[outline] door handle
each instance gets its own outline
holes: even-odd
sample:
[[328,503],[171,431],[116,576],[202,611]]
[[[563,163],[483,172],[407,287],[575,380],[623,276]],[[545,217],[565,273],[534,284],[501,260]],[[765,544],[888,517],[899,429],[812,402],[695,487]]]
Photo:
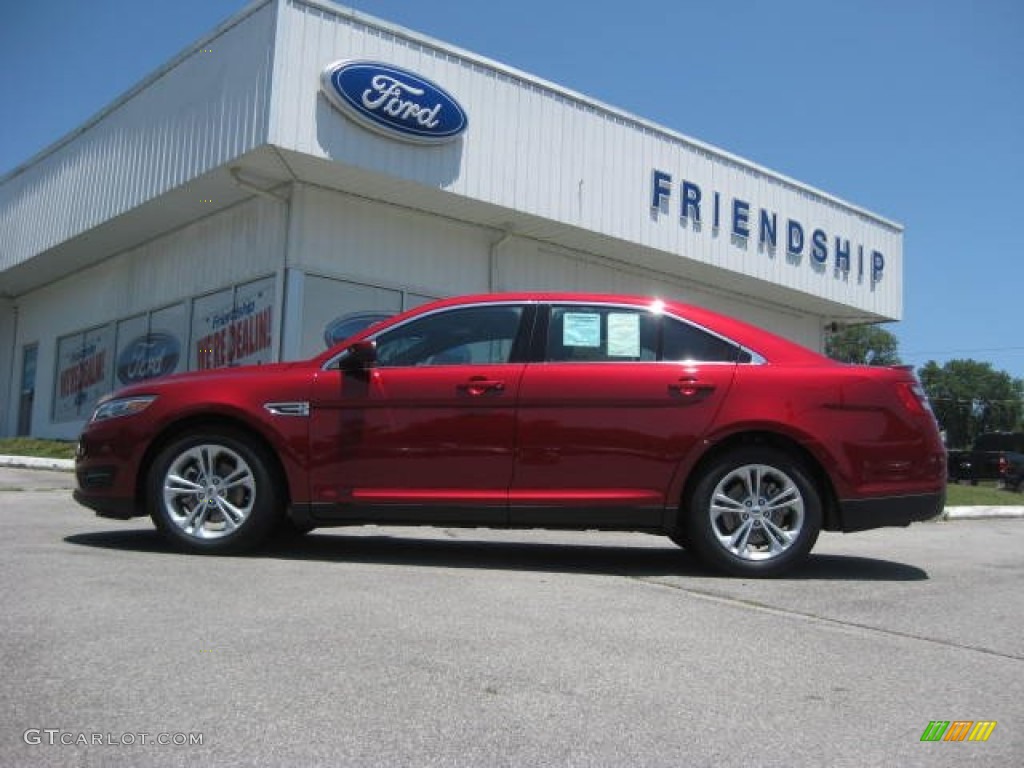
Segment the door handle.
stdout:
[[700,382],[696,377],[682,377],[676,382],[669,384],[668,387],[670,394],[690,400],[696,400],[703,399],[710,395],[715,389],[715,385]]
[[489,393],[498,394],[504,391],[505,385],[504,381],[489,379],[483,376],[476,376],[471,378],[466,382],[456,386],[459,391],[472,396],[478,397]]

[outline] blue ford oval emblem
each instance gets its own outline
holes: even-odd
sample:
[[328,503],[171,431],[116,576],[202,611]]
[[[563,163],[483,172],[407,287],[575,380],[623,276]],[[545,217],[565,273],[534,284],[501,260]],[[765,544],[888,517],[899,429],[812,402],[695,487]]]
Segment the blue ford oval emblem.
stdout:
[[169,374],[174,371],[180,358],[180,345],[176,337],[164,332],[153,332],[137,337],[129,342],[118,357],[117,364],[117,377],[124,385]]
[[438,85],[407,70],[377,62],[347,60],[327,65],[321,76],[322,89],[332,104],[364,127],[407,141],[418,143],[438,143],[452,140],[465,131],[468,124],[466,113],[455,99]]

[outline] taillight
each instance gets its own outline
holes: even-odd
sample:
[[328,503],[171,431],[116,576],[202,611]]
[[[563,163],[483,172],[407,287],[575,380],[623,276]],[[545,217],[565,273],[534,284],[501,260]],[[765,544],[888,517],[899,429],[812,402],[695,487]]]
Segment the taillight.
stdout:
[[1009,466],[1008,459],[1004,456],[1000,456],[998,460],[998,472],[1000,476],[1005,476]]
[[909,412],[920,415],[926,413],[931,414],[932,412],[927,396],[920,384],[914,381],[897,382],[897,394],[904,406]]

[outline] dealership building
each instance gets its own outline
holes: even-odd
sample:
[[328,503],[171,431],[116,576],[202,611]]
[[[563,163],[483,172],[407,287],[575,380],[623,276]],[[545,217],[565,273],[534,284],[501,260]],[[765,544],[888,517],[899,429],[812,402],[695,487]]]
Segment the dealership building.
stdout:
[[301,358],[317,354],[347,315],[370,312],[394,313],[440,296],[521,289],[623,292],[676,298],[749,320],[819,350],[831,325],[900,319],[902,311],[902,226],[749,161],[500,63],[323,0],[257,0],[61,140],[0,179],[0,404],[0,434],[75,438],[99,396],[131,382],[172,372]]

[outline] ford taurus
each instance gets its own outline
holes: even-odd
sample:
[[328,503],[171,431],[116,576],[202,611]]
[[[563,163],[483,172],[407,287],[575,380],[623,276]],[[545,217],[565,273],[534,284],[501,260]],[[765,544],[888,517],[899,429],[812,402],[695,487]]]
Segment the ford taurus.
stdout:
[[136,383],[100,400],[78,443],[76,500],[105,517],[150,516],[164,536],[188,552],[234,554],[278,537],[326,526],[378,524],[629,530],[665,534],[711,568],[735,575],[772,577],[804,561],[822,530],[854,531],[926,520],[942,511],[947,463],[936,423],[918,380],[907,369],[846,366],[749,324],[682,303],[637,297],[532,293],[476,296],[437,301],[373,325],[309,361],[187,373]]

